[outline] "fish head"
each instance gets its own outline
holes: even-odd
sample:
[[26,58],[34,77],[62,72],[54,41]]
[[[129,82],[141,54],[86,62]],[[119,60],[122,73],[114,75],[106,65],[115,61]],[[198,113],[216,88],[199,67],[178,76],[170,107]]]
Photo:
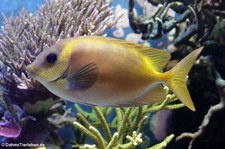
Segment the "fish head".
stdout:
[[45,50],[40,53],[32,63],[28,65],[26,69],[28,74],[33,78],[38,81],[42,83],[43,82],[51,82],[60,78],[66,71],[68,67],[71,54],[69,51],[71,51],[70,47],[68,47],[64,41],[60,41],[48,49]]

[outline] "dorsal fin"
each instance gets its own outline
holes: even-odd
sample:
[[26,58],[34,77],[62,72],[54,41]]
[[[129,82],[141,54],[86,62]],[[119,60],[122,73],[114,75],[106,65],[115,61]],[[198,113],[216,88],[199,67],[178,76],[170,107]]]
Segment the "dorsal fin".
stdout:
[[153,68],[158,71],[161,71],[169,61],[170,59],[170,55],[167,51],[154,48],[149,47],[141,44],[137,44],[129,41],[113,38],[100,36],[83,36],[80,38],[90,38],[94,40],[100,40],[105,41],[109,43],[118,44],[122,45],[130,50],[134,50],[141,54],[145,56],[150,63]]
[[110,42],[114,44],[116,43],[122,45],[126,47],[130,50],[134,50],[141,54],[145,56],[150,63],[153,68],[158,71],[161,71],[163,69],[170,59],[171,56],[170,55],[167,51],[158,49],[145,46],[141,44],[137,44],[129,41],[112,38],[99,36],[88,36],[91,38],[106,41],[110,43]]
[[152,66],[153,67],[156,69],[154,70],[161,71],[169,61],[171,56],[170,55],[167,51],[153,48],[144,46],[142,46],[142,48],[136,50],[146,56],[148,59],[148,60]]

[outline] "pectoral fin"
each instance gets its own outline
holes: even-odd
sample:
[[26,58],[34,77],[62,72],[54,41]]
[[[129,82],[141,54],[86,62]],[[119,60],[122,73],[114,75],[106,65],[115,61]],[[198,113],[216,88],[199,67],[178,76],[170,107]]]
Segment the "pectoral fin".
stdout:
[[75,72],[65,78],[66,80],[66,88],[70,90],[75,89],[82,90],[90,88],[96,82],[98,74],[98,69],[96,63],[92,62],[84,66]]

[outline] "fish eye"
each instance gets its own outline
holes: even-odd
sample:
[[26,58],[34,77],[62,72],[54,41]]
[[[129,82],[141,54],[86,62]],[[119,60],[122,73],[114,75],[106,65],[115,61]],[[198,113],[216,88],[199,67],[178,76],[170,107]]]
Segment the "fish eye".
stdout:
[[51,64],[55,63],[57,59],[57,55],[54,53],[49,53],[46,57],[46,61]]

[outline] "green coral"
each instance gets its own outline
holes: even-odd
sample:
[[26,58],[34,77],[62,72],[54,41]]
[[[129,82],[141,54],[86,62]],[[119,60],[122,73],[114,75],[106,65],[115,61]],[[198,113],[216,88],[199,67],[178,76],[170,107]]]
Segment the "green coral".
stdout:
[[165,149],[169,142],[174,138],[174,134],[172,134],[170,135],[164,139],[161,143],[155,145],[147,149]]
[[[140,145],[144,142],[143,136],[141,132],[143,127],[146,123],[150,113],[155,112],[166,109],[175,110],[184,107],[184,104],[180,103],[173,103],[179,99],[175,95],[171,93],[167,87],[164,88],[167,92],[167,96],[165,100],[160,103],[156,103],[151,105],[147,105],[139,107],[120,108],[102,107],[92,107],[90,112],[85,111],[78,104],[74,104],[77,111],[78,111],[76,116],[78,120],[74,122],[75,131],[79,132],[77,137],[78,139],[73,144],[73,148],[94,149],[128,149],[133,149]],[[161,143],[150,149],[155,149],[159,146],[165,146],[173,139],[173,134],[167,138]],[[87,137],[93,141],[92,145],[83,143]],[[113,115],[115,115],[111,121],[106,120],[109,117]]]

